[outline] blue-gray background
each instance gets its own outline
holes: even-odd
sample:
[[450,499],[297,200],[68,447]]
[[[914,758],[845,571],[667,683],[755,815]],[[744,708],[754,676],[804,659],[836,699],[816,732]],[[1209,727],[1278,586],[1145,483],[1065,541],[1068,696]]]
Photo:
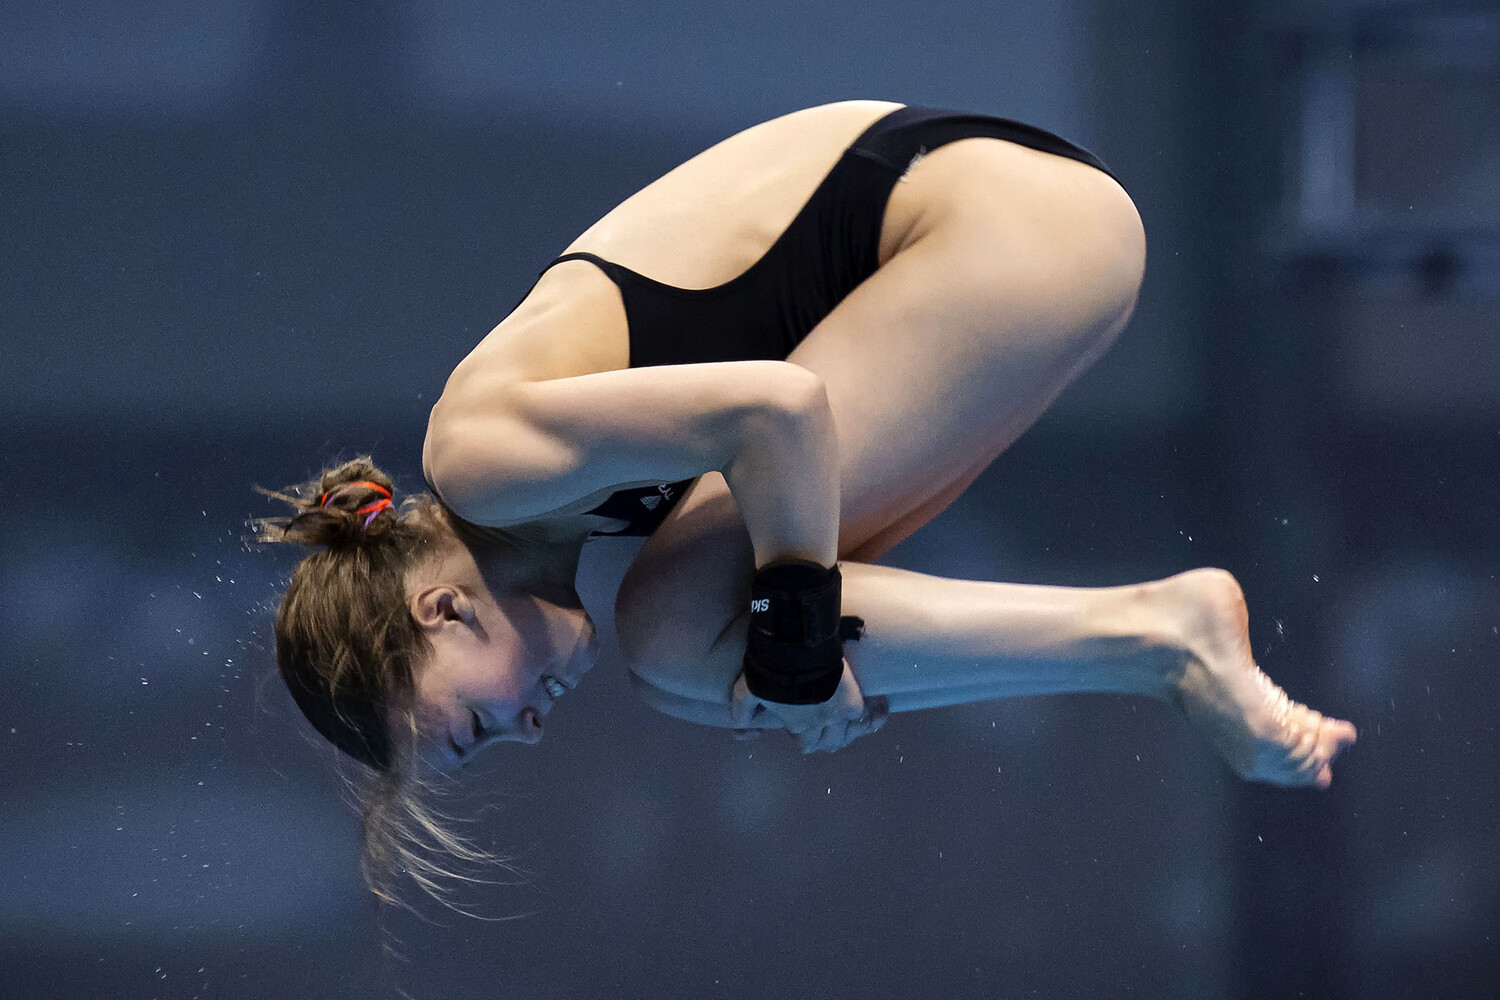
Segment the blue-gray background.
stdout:
[[[0,996],[22,998],[448,997],[1493,997],[1500,988],[1497,508],[1500,254],[1500,38],[1493,8],[1342,2],[1224,5],[1066,0],[708,4],[658,2],[321,4],[308,0],[9,0],[0,11],[0,297],[3,332],[3,628],[0,632]],[[799,756],[788,738],[749,744],[651,712],[608,661],[552,716],[542,745],[494,750],[454,806],[483,844],[514,854],[530,880],[468,895],[499,922],[469,921],[430,907],[390,922],[407,962],[381,967],[378,929],[356,876],[356,832],[331,756],[294,713],[266,648],[270,611],[292,555],[245,548],[243,518],[274,510],[250,488],[298,481],[332,458],[368,451],[413,489],[425,416],[449,370],[522,294],[538,268],[615,202],[717,138],[793,108],[855,96],[954,106],[1026,119],[1090,145],[1114,167],[1141,207],[1151,247],[1138,315],[1116,348],[948,512],[890,555],[891,562],[944,575],[1079,585],[1121,584],[1207,564],[1230,568],[1248,589],[1256,655],[1293,696],[1357,722],[1362,735],[1327,794],[1240,785],[1167,706],[1115,696],[1034,698],[901,715],[839,755]],[[584,593],[601,615],[633,543],[605,540],[586,554]]]

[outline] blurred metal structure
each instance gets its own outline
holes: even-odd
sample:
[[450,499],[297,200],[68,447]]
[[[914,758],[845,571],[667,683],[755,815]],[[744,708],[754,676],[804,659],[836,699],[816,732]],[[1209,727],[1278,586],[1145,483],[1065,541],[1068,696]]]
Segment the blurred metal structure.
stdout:
[[[1500,8],[1371,1],[1275,2],[1263,4],[1252,31],[1220,14],[1218,40],[1240,59],[1233,68],[1207,67],[1234,96],[1211,113],[1242,114],[1265,132],[1220,152],[1237,164],[1218,179],[1216,205],[1260,201],[1259,227],[1223,253],[1244,275],[1227,279],[1218,314],[1235,318],[1209,378],[1230,397],[1221,404],[1221,439],[1231,456],[1236,494],[1228,521],[1264,563],[1242,575],[1254,611],[1268,594],[1291,612],[1270,641],[1276,676],[1299,698],[1332,710],[1361,708],[1362,751],[1380,752],[1380,725],[1395,727],[1396,694],[1432,689],[1434,663],[1407,661],[1382,678],[1345,648],[1350,590],[1378,577],[1403,550],[1460,566],[1483,541],[1485,483],[1461,457],[1492,448],[1497,407],[1500,274]],[[1349,789],[1350,799],[1279,808],[1262,789],[1243,789],[1237,827],[1256,832],[1238,857],[1236,990],[1242,996],[1476,995],[1475,965],[1434,947],[1419,914],[1391,883],[1430,884],[1424,861],[1370,835],[1368,809],[1422,811],[1423,793],[1372,784]],[[1388,660],[1399,661],[1396,635],[1421,626],[1422,611],[1393,618]],[[1263,144],[1280,141],[1280,157],[1266,157]]]
[[1289,79],[1295,80],[1295,143],[1287,147],[1285,203],[1267,238],[1270,253],[1288,264],[1319,257],[1336,259],[1363,276],[1388,279],[1405,274],[1436,290],[1457,279],[1493,290],[1500,289],[1500,6],[1333,1],[1321,3],[1274,3],[1268,28],[1291,52]]

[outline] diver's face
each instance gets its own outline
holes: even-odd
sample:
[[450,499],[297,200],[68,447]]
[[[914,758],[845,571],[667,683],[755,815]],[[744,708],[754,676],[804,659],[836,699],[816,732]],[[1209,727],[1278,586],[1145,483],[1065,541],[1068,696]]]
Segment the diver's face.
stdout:
[[555,701],[553,680],[571,689],[596,661],[597,643],[593,625],[582,607],[562,606],[531,595],[496,597],[441,584],[411,596],[412,612],[432,644],[433,654],[414,671],[416,716],[422,756],[444,772],[465,766],[482,747],[501,741],[536,743],[542,738],[544,719]]

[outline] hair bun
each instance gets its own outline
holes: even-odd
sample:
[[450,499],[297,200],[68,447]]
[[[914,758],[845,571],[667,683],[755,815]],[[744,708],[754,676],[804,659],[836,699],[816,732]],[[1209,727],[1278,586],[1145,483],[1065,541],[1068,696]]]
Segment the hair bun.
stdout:
[[376,467],[369,456],[360,456],[323,472],[314,480],[277,492],[261,490],[267,495],[288,502],[295,510],[289,518],[265,518],[254,523],[260,528],[259,541],[287,541],[338,548],[370,543],[384,535],[399,519],[393,503],[393,483],[389,476]]

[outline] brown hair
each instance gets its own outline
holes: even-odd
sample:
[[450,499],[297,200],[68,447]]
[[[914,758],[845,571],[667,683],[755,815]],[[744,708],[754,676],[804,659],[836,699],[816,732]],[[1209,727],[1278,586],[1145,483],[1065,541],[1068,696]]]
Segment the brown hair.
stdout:
[[292,516],[254,519],[257,542],[297,542],[319,548],[299,562],[280,601],[275,623],[276,655],[279,669],[297,705],[317,731],[373,775],[362,792],[351,782],[363,824],[361,872],[378,901],[400,904],[393,887],[397,873],[408,875],[428,894],[452,909],[444,880],[496,884],[451,869],[427,856],[433,848],[468,864],[518,870],[447,827],[454,819],[422,801],[443,790],[417,771],[414,673],[431,648],[408,608],[405,593],[406,570],[456,536],[454,520],[436,497],[424,492],[409,496],[397,507],[380,503],[392,495],[393,481],[365,455],[323,471],[315,480],[276,491],[259,491],[292,506]]

